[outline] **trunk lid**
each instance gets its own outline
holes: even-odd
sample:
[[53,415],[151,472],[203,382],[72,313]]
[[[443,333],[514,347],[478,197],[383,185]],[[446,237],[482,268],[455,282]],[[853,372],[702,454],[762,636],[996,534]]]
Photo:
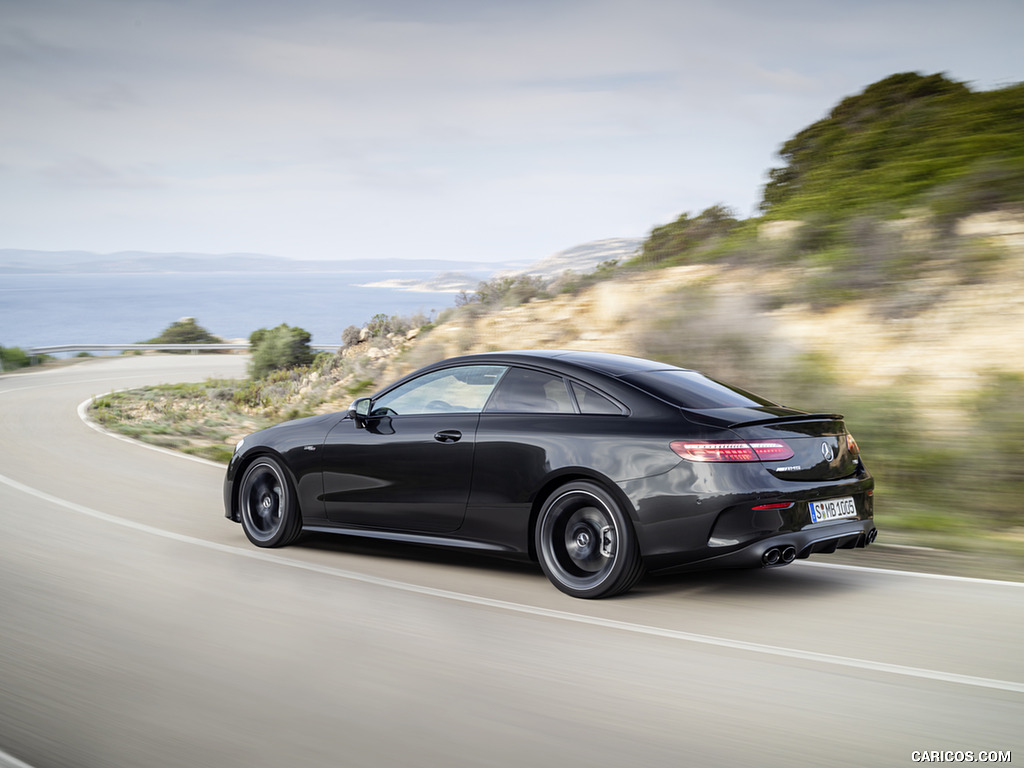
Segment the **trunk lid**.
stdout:
[[720,408],[700,410],[684,409],[685,416],[699,423],[728,429],[746,442],[771,441],[783,441],[793,452],[792,458],[776,461],[762,461],[762,465],[772,474],[781,480],[802,482],[841,479],[855,474],[860,470],[859,456],[851,449],[843,417],[837,414],[811,414],[783,408]]

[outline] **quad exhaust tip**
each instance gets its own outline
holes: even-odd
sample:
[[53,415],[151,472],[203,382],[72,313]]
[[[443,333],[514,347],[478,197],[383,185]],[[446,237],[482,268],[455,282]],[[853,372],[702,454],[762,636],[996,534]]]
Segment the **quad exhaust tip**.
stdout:
[[[771,547],[764,552],[761,559],[763,567],[783,566],[791,563],[797,558],[797,551],[794,545],[781,545]],[[877,529],[873,528],[865,534],[861,534],[855,543],[856,547],[864,547],[874,542],[878,533]],[[833,552],[837,548],[836,541],[830,541],[830,548],[817,548],[812,551]],[[848,543],[841,548],[851,548],[855,545],[852,540]]]
[[787,545],[782,547],[772,547],[765,551],[762,557],[762,562],[764,566],[786,565],[794,561],[797,553],[795,547],[791,545]]

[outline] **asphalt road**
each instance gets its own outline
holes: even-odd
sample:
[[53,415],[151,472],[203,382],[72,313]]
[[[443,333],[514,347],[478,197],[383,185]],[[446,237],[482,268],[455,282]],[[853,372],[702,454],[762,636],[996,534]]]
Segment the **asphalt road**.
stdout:
[[244,358],[231,356],[157,356],[106,360],[0,379],[0,767],[271,766],[898,766],[914,764],[915,752],[1002,752],[1024,762],[1024,585],[799,563],[783,569],[650,578],[624,598],[581,602],[558,593],[535,567],[466,554],[324,536],[281,551],[256,550],[222,514],[222,469],[102,435],[79,420],[76,407],[87,398],[121,387],[243,373]]

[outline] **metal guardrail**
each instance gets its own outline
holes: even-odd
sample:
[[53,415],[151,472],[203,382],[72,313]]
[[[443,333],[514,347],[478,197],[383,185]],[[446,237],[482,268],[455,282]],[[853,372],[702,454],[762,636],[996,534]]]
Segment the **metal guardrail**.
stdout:
[[[144,344],[140,343],[118,344],[74,344],[36,347],[25,350],[26,354],[36,357],[43,355],[83,352],[153,351],[187,351],[196,354],[203,351],[246,351],[250,349],[250,343],[246,343],[166,344]],[[340,345],[310,344],[310,350],[336,352],[340,349]]]

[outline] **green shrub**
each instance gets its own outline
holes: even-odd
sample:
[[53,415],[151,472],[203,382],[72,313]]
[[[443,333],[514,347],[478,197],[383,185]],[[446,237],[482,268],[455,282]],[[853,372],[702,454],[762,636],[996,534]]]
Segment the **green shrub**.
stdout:
[[4,347],[0,346],[0,370],[8,371],[29,366],[30,360],[27,354],[21,349],[17,347]]
[[372,379],[361,379],[346,387],[345,390],[348,395],[353,396],[361,395],[363,393],[373,388],[376,382]]
[[372,317],[366,326],[371,337],[382,337],[392,333],[400,332],[402,324],[398,316],[389,316],[382,313],[378,313]]
[[687,212],[683,214],[674,222],[655,228],[642,246],[641,251],[635,261],[644,266],[650,266],[706,260],[706,251],[730,233],[739,224],[732,210],[722,205],[716,205],[706,209],[692,219]]
[[984,518],[988,518],[1001,527],[1024,525],[1024,514],[1020,501],[1024,492],[1024,463],[1020,460],[1024,455],[1024,377],[1019,374],[995,374],[983,381],[967,406],[973,422],[971,433],[964,442],[964,451],[958,462],[962,475],[961,498],[970,498],[973,510]]
[[480,282],[475,292],[471,294],[463,291],[456,296],[455,303],[457,307],[468,307],[477,306],[489,309],[513,306],[525,303],[534,298],[547,298],[544,281],[541,277],[533,275],[522,275],[500,277]]
[[282,324],[272,329],[260,329],[251,334],[252,360],[250,366],[250,374],[253,379],[263,378],[274,371],[308,365],[313,362],[313,354],[310,348],[311,334],[303,329]]
[[182,452],[203,458],[224,464],[228,464],[233,454],[233,449],[229,447],[217,445],[202,445],[200,446],[189,446],[182,448]]
[[361,329],[354,325],[350,325],[343,330],[341,337],[343,346],[352,346],[359,343],[361,335]]

